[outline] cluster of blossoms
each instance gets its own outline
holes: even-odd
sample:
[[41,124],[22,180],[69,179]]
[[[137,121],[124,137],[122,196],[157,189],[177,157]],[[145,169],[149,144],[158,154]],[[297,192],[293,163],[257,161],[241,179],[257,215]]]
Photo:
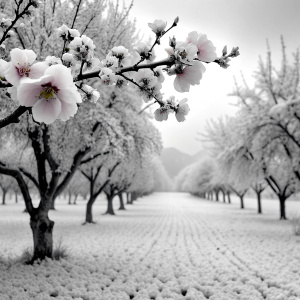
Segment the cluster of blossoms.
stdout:
[[160,122],[165,120],[165,122],[168,118],[169,113],[174,113],[175,111],[175,116],[178,122],[182,122],[185,120],[185,116],[189,113],[190,109],[187,103],[188,100],[185,98],[180,101],[176,101],[174,96],[171,96],[160,108],[155,111],[155,119]]
[[86,69],[90,66],[89,62],[93,61],[93,52],[95,47],[91,39],[85,36],[79,37],[80,33],[74,29],[69,29],[65,24],[58,29],[58,34],[66,41],[70,42],[70,52],[63,54],[62,59],[54,56],[48,56],[43,62],[35,62],[36,58],[36,54],[31,50],[14,48],[10,52],[11,62],[0,59],[0,76],[2,81],[6,81],[13,86],[8,89],[12,99],[18,101],[20,105],[27,107],[32,107],[32,114],[35,121],[47,124],[53,123],[57,119],[65,121],[74,116],[77,112],[78,108],[77,104],[82,102],[82,96],[84,101],[96,102],[100,96],[99,92],[85,84],[81,96],[73,80],[74,70],[81,65],[81,61],[86,62]]
[[43,62],[38,62],[34,63],[37,55],[31,50],[23,50],[16,48],[11,50],[10,54],[11,58],[11,62],[5,62],[1,59],[1,74],[12,86],[9,90],[13,99],[16,98],[22,106],[28,107],[32,107],[32,114],[35,121],[49,124],[58,119],[65,121],[76,114],[77,110],[77,103],[81,103],[81,97],[73,81],[73,77],[71,73],[70,69],[57,62],[57,58],[49,57]]
[[[186,41],[176,41],[175,37],[169,39],[169,47],[165,49],[168,55],[166,59],[159,62],[154,62],[154,45],[160,44],[160,40],[172,27],[177,26],[178,18],[176,18],[172,26],[166,30],[167,23],[158,19],[148,24],[156,36],[154,44],[150,47],[142,43],[136,46],[134,54],[130,54],[128,49],[122,46],[113,47],[102,62],[94,56],[95,45],[91,39],[85,35],[80,35],[79,31],[64,25],[57,29],[58,36],[62,38],[64,42],[62,57],[48,56],[43,62],[35,62],[36,54],[31,50],[12,49],[10,53],[11,62],[0,60],[0,79],[12,85],[8,90],[12,98],[18,101],[23,106],[32,107],[33,118],[37,121],[49,124],[57,119],[66,120],[75,115],[78,108],[77,104],[83,100],[95,103],[100,97],[100,93],[83,82],[77,87],[74,82],[98,76],[102,84],[122,87],[130,82],[145,102],[153,100],[161,107],[155,111],[155,119],[159,121],[168,120],[168,113],[175,113],[176,120],[183,122],[190,109],[185,98],[179,102],[172,97],[165,101],[161,92],[162,84],[165,80],[163,70],[170,76],[175,76],[174,83],[175,90],[179,92],[188,92],[191,86],[198,85],[205,70],[203,63],[217,62],[221,67],[227,67],[229,58],[239,55],[238,48],[233,48],[231,53],[227,54],[227,48],[223,49],[222,57],[217,58],[215,47],[206,35],[194,31],[188,34]],[[11,19],[1,19],[1,26],[9,26]],[[144,60],[147,63],[141,64]]]

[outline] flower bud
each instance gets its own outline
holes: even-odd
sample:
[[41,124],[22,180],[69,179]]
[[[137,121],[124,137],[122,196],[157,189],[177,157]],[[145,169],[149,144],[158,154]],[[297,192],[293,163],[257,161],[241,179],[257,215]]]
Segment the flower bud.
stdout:
[[222,56],[226,56],[227,54],[227,46],[224,46],[223,50],[222,51]]
[[231,51],[230,56],[232,57],[236,57],[240,55],[239,51],[239,47],[233,47],[233,49]]
[[169,45],[173,48],[177,47],[176,46],[176,39],[174,35],[173,38],[169,38]]
[[177,26],[177,25],[179,21],[179,17],[177,16],[174,21],[173,24],[173,26]]

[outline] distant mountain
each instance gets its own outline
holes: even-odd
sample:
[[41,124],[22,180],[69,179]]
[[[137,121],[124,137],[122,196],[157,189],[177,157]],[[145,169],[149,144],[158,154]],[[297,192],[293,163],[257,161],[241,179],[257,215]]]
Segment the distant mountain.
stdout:
[[204,155],[206,155],[204,150],[200,151],[194,155],[190,155],[186,153],[184,153],[179,150],[175,148],[164,148],[161,156],[162,162],[167,172],[171,178],[173,178],[177,176],[182,169],[183,169],[187,166],[194,163],[200,159]]

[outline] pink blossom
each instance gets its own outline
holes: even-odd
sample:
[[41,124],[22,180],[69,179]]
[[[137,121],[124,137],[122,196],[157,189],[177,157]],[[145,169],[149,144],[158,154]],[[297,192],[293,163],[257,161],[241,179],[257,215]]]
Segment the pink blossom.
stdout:
[[190,109],[188,104],[186,102],[188,101],[187,98],[184,98],[178,103],[177,108],[175,115],[176,118],[178,122],[183,122],[185,120],[185,116],[189,113]]
[[28,107],[32,107],[32,113],[35,120],[39,122],[43,122],[47,124],[53,123],[57,118],[65,121],[76,114],[77,110],[77,103],[82,102],[81,97],[73,81],[70,69],[60,64],[56,64],[49,67],[41,78],[35,80],[31,79],[24,79],[19,86],[17,93],[17,97],[21,105]]
[[5,72],[9,69],[10,65],[10,63],[5,61],[6,60],[0,59],[0,80],[1,78],[4,79],[5,77]]
[[206,70],[202,63],[198,61],[194,61],[192,66],[187,66],[182,69],[181,73],[177,74],[177,75],[174,81],[174,87],[176,91],[181,92],[188,92],[190,88],[190,85],[194,85],[199,84],[202,77],[203,72]]
[[198,51],[198,56],[199,60],[206,62],[210,62],[214,61],[217,57],[216,53],[216,49],[211,41],[206,38],[208,37],[204,34],[199,34],[195,31],[192,32],[188,34],[187,42],[194,44],[197,47]]
[[9,69],[5,73],[5,77],[8,82],[15,86],[19,86],[21,79],[28,77],[34,79],[40,78],[48,67],[48,64],[44,62],[40,62],[33,64],[36,58],[36,54],[31,50],[26,50],[28,49],[23,50],[15,48],[10,51],[11,59],[11,65]]
[[178,42],[176,45],[175,50],[175,54],[177,59],[181,62],[186,64],[190,64],[193,60],[197,53],[197,48],[195,45],[188,43]]
[[156,120],[160,122],[165,121],[168,119],[168,116],[171,111],[168,107],[161,107],[155,111],[154,114]]

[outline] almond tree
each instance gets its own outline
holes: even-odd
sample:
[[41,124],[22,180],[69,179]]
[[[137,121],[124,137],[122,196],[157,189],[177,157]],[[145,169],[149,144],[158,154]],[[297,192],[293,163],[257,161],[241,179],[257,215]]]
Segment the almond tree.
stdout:
[[282,37],[281,41],[282,49],[282,59],[280,68],[273,67],[271,52],[269,48],[265,62],[260,58],[259,65],[256,75],[256,83],[255,87],[249,87],[245,82],[243,87],[236,85],[234,95],[238,98],[240,107],[240,114],[244,117],[244,121],[241,127],[245,134],[245,143],[243,152],[251,159],[260,164],[260,169],[268,185],[278,197],[280,205],[280,219],[286,219],[285,206],[285,200],[298,190],[298,184],[300,179],[299,172],[300,139],[299,132],[300,121],[298,113],[299,109],[299,50],[294,54],[292,63],[289,62],[286,54],[284,42]]
[[[49,209],[53,206],[53,201],[65,188],[81,163],[102,154],[111,141],[119,137],[119,123],[105,108],[102,103],[94,103],[100,98],[100,93],[90,85],[96,80],[103,86],[121,87],[130,84],[146,103],[151,101],[159,106],[155,113],[155,118],[160,121],[167,119],[170,113],[174,113],[179,122],[183,121],[189,110],[186,98],[178,101],[173,98],[164,101],[160,91],[163,81],[162,66],[167,74],[174,77],[174,88],[180,92],[188,92],[191,85],[199,84],[205,69],[203,63],[213,62],[227,68],[229,59],[238,55],[238,48],[233,48],[229,55],[224,49],[221,57],[217,57],[213,44],[207,37],[192,31],[185,42],[177,42],[175,38],[171,39],[167,58],[153,62],[153,49],[170,30],[179,23],[177,17],[168,29],[165,21],[156,20],[148,25],[155,34],[155,41],[151,46],[139,45],[132,55],[126,47],[113,44],[119,39],[114,36],[107,36],[108,47],[104,57],[97,57],[96,46],[91,38],[97,31],[94,26],[99,26],[104,18],[101,13],[106,8],[103,1],[92,2],[79,0],[76,5],[71,1],[44,1],[41,5],[35,0],[20,0],[9,3],[5,11],[6,15],[2,20],[3,33],[0,39],[0,46],[4,53],[0,66],[0,87],[7,90],[2,94],[0,128],[8,127],[6,131],[1,130],[2,141],[10,134],[23,138],[23,143],[32,147],[32,161],[37,170],[33,173],[23,172],[17,167],[12,167],[9,161],[0,161],[0,173],[14,177],[19,184],[30,219],[34,243],[34,253],[32,261],[51,257],[53,240],[52,234],[54,223],[48,216]],[[114,27],[122,32],[131,33],[127,13],[107,15],[119,18]],[[34,207],[24,175],[30,179],[39,191],[41,200],[38,207]],[[68,20],[69,15],[73,16],[67,24],[58,24],[59,20]],[[105,140],[101,135],[105,131],[109,139]],[[125,19],[127,28],[120,29]],[[105,32],[101,32],[101,37],[105,36]],[[89,32],[88,28],[94,29]]]

